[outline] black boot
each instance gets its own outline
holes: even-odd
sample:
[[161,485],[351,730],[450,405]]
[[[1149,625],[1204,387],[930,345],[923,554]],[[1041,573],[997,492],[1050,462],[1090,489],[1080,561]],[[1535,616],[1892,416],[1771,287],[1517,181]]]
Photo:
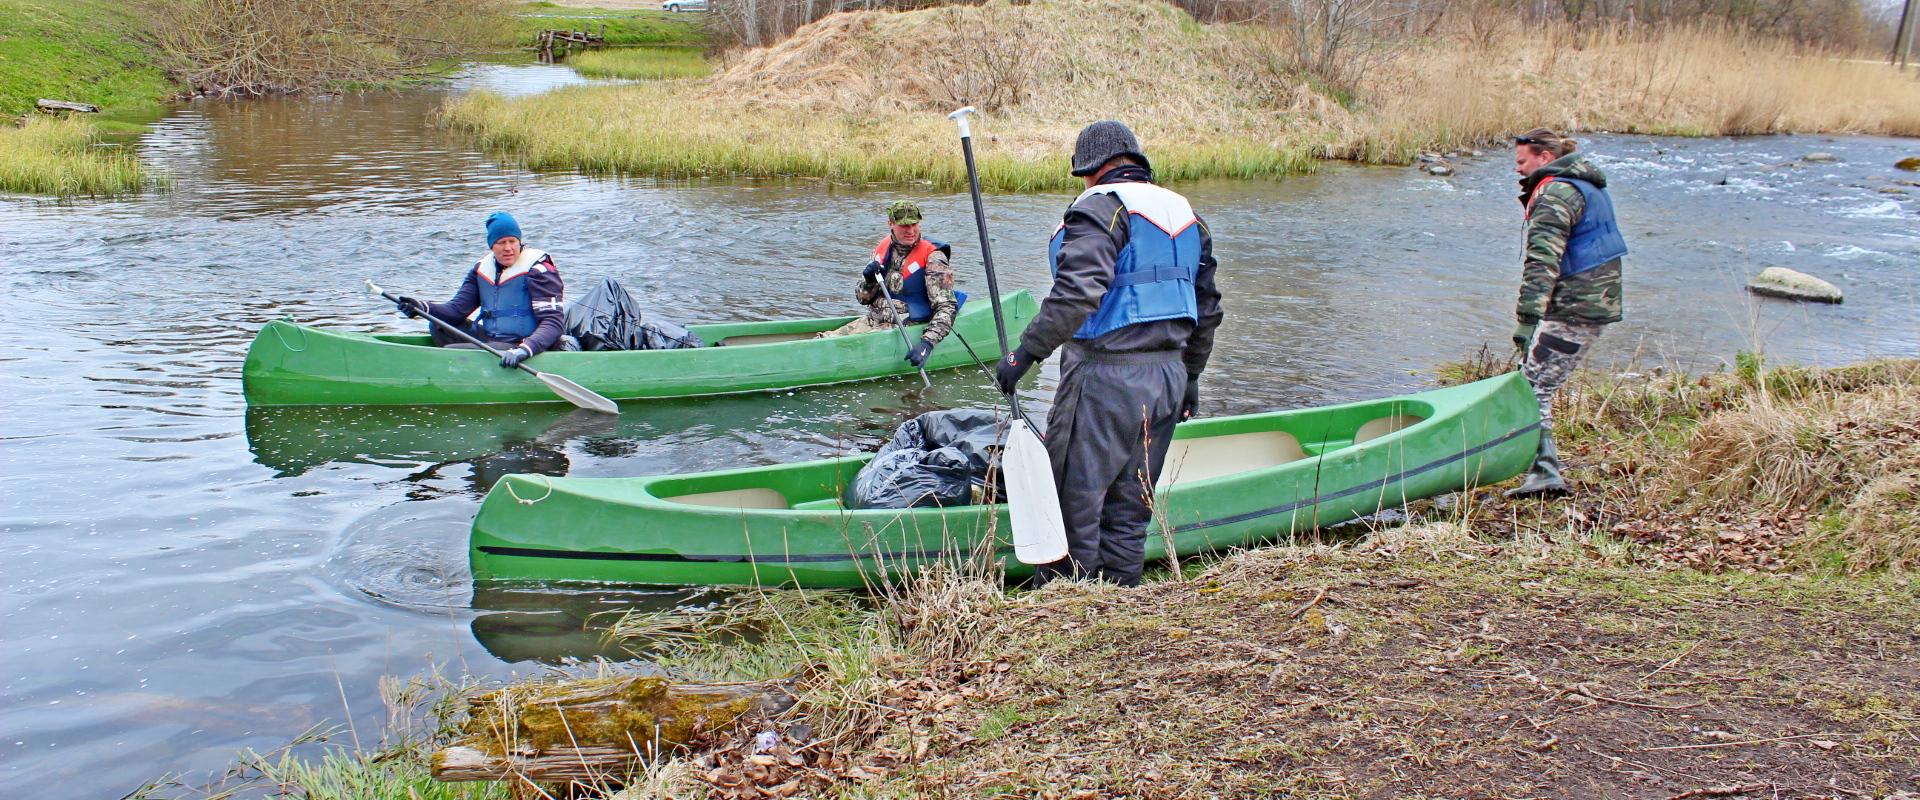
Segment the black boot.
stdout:
[[1550,434],[1543,432],[1536,457],[1522,485],[1505,493],[1508,498],[1543,497],[1568,494],[1569,489],[1562,475],[1562,467]]

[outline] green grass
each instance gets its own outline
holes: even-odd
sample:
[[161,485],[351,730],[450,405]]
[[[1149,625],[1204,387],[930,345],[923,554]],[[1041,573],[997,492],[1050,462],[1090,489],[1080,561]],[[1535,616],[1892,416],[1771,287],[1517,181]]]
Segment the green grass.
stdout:
[[598,34],[604,25],[607,44],[617,46],[650,45],[702,46],[707,39],[699,14],[681,14],[652,10],[619,11],[588,8],[571,8],[548,3],[529,3],[519,7],[515,25],[508,36],[500,44],[513,47],[530,47],[541,30],[583,30]]
[[0,191],[66,196],[110,196],[135,192],[158,179],[148,173],[131,154],[122,148],[98,146],[96,129],[88,122],[77,119],[58,119],[34,117],[23,128],[0,127]]
[[18,114],[31,110],[39,97],[84,102],[112,109],[155,105],[181,89],[160,68],[160,53],[148,37],[145,24],[124,3],[113,0],[0,0],[0,75],[0,114]]
[[701,77],[711,73],[712,67],[703,59],[700,49],[689,47],[641,47],[591,50],[567,57],[565,63],[584,76],[642,80],[676,79]]

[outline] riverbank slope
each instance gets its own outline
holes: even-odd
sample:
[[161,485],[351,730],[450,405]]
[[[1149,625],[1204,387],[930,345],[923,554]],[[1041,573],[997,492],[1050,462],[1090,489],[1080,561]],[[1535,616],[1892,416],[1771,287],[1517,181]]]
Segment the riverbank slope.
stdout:
[[116,147],[97,147],[101,133],[129,134],[140,130],[144,121],[158,114],[164,101],[182,90],[160,66],[161,56],[143,19],[124,4],[102,0],[0,0],[0,17],[9,21],[0,39],[0,118],[31,114],[39,98],[89,103],[103,108],[103,114],[82,119],[29,119],[20,126],[0,126],[0,191],[56,195],[110,195],[136,191],[153,180],[132,155]]
[[[1006,591],[992,575],[946,570],[870,599],[834,592],[771,591],[734,595],[698,609],[629,614],[614,629],[680,679],[701,682],[798,677],[797,710],[651,768],[622,800],[658,797],[1110,797],[1254,796],[1387,797],[1442,795],[1666,797],[1718,787],[1729,797],[1920,791],[1920,687],[1920,427],[1920,360],[1887,361],[1829,370],[1774,368],[1744,356],[1735,370],[1710,375],[1582,376],[1559,409],[1576,497],[1511,504],[1489,488],[1407,507],[1407,524],[1326,532],[1323,538],[1167,566],[1143,589],[1061,584],[1036,592]],[[397,796],[500,797],[501,784],[437,784],[427,777],[430,751],[448,740],[431,725],[383,753],[338,752],[328,761],[248,758],[232,780],[314,789],[355,780]],[[1445,376],[1462,381],[1501,364],[1489,357]],[[778,733],[772,756],[755,751],[754,737]]]
[[1504,27],[1474,37],[1442,35],[1399,43],[1394,57],[1364,73],[1351,91],[1334,91],[1295,70],[1292,46],[1279,32],[1258,26],[1203,25],[1174,7],[1150,0],[1074,0],[1016,5],[1000,0],[982,5],[832,14],[773,46],[736,52],[712,79],[617,87],[582,87],[514,101],[478,92],[450,103],[444,122],[535,167],[684,178],[729,175],[820,177],[846,181],[926,180],[947,188],[965,182],[946,112],[971,103],[985,112],[976,125],[986,187],[1000,192],[1072,188],[1062,164],[1078,128],[1092,119],[1121,118],[1137,128],[1162,179],[1274,176],[1311,169],[1320,158],[1404,164],[1422,151],[1470,146],[1533,127],[1688,135],[1760,134],[1786,131],[1920,135],[1920,84],[1888,67],[1833,59],[1719,28]]

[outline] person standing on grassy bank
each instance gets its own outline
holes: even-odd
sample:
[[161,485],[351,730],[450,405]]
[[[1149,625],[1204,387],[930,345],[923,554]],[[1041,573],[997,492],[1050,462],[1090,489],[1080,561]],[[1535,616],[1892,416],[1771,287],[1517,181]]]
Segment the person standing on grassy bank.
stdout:
[[[855,293],[857,301],[869,308],[864,316],[821,336],[836,336],[890,329],[901,323],[927,325],[920,341],[909,349],[905,359],[916,368],[923,367],[935,346],[950,334],[959,309],[966,299],[965,293],[956,291],[950,263],[951,246],[922,236],[919,228],[924,216],[918,204],[903,200],[892,203],[888,210],[889,234],[878,241]],[[885,293],[879,281],[886,280]]]
[[[410,319],[428,313],[504,350],[501,367],[512,368],[555,345],[564,331],[563,283],[549,255],[538,249],[523,247],[520,226],[507,212],[495,212],[485,219],[489,252],[468,271],[456,295],[446,303],[426,303],[407,296],[395,300],[399,311]],[[468,348],[475,347],[430,324],[434,346]],[[480,312],[477,320],[468,322],[475,310]]]
[[1524,355],[1523,372],[1532,385],[1540,407],[1542,432],[1537,456],[1521,486],[1506,493],[1511,498],[1565,493],[1567,488],[1552,437],[1552,398],[1581,362],[1606,325],[1622,320],[1622,260],[1628,248],[1618,227],[1604,174],[1576,150],[1578,143],[1549,129],[1537,128],[1515,138],[1515,161],[1521,188],[1519,199],[1526,213],[1523,270],[1516,312],[1518,323],[1512,339]]
[[1098,578],[1125,586],[1137,586],[1143,573],[1145,533],[1151,518],[1151,492],[1166,457],[1175,423],[1197,413],[1200,377],[1210,357],[1215,331],[1222,319],[1210,233],[1183,196],[1154,184],[1150,164],[1134,134],[1122,123],[1109,120],[1088,125],[1078,136],[1070,166],[1087,188],[1070,207],[1049,245],[1054,284],[1017,346],[999,365],[997,379],[1002,391],[1010,394],[1031,366],[1064,346],[1059,384],[1048,420],[1046,441],[1058,489],[1069,549],[1067,559],[1039,567],[1037,584],[1061,577]]

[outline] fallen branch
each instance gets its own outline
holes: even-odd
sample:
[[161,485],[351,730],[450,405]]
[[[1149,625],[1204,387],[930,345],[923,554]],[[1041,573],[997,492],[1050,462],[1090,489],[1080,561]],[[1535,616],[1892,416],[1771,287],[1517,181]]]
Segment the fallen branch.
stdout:
[[1648,748],[1642,748],[1641,752],[1700,749],[1743,746],[1819,737],[1858,736],[1862,734],[1846,733],[1815,733],[1763,739],[1716,743],[1667,746]]
[[1289,619],[1297,619],[1310,610],[1322,602],[1328,596],[1328,588],[1323,587],[1318,590],[1313,598],[1304,605],[1296,609],[1289,614]]
[[1770,787],[1770,784],[1756,783],[1754,784],[1718,786],[1693,790],[1670,796],[1667,800],[1686,800],[1690,798],[1734,796],[1762,791]]

